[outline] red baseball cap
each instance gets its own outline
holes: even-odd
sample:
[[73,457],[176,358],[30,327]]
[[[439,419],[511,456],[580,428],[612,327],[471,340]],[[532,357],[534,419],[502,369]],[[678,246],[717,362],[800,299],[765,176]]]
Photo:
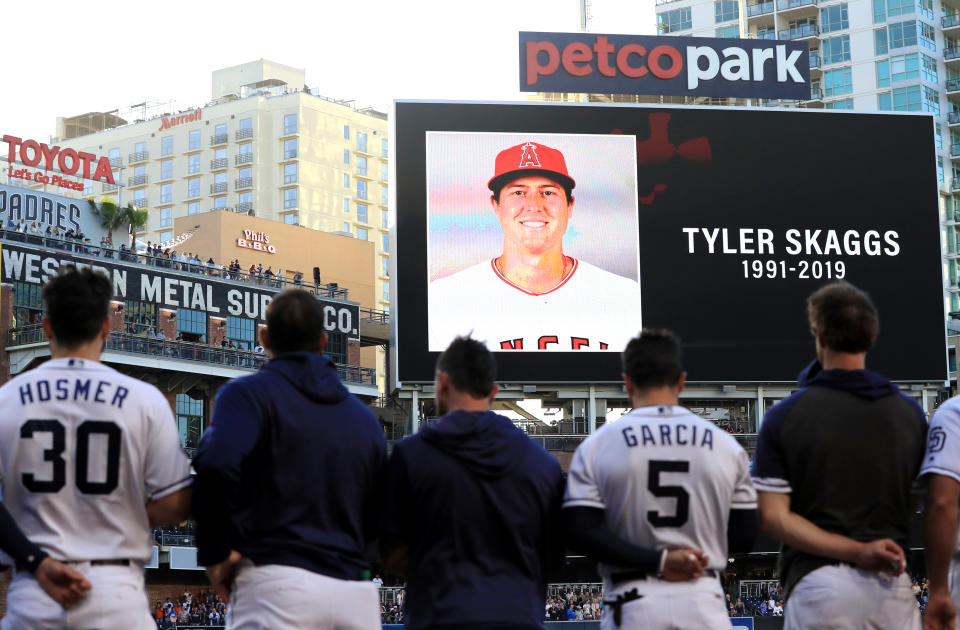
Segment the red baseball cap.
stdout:
[[575,180],[569,176],[563,154],[558,150],[535,142],[526,142],[501,151],[497,156],[495,162],[495,173],[488,183],[488,187],[495,192],[513,179],[530,175],[543,175],[571,189],[575,187]]

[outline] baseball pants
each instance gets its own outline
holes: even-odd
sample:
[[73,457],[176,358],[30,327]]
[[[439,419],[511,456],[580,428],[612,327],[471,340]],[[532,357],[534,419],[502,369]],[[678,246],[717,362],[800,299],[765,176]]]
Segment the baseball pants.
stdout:
[[255,566],[248,560],[243,560],[232,588],[226,626],[228,630],[381,630],[379,590],[372,582],[340,580],[295,567],[276,565]]
[[652,578],[617,584],[616,588],[604,590],[604,601],[615,600],[618,595],[636,588],[640,598],[623,604],[621,610],[621,622],[618,628],[614,622],[611,607],[605,603],[601,623],[601,630],[672,630],[677,628],[705,630],[730,630],[731,624],[725,606],[723,592],[717,577],[704,577],[694,582],[669,582]]
[[92,566],[88,563],[71,563],[71,567],[84,574],[93,586],[86,597],[67,612],[44,592],[33,576],[25,572],[17,572],[14,576],[7,595],[7,613],[0,624],[0,630],[114,630],[120,628],[127,630],[156,630],[156,624],[150,616],[144,584],[143,569],[137,566]]
[[804,576],[794,588],[785,606],[785,630],[921,630],[921,618],[910,580],[905,572],[898,576],[863,570],[847,565],[822,567]]

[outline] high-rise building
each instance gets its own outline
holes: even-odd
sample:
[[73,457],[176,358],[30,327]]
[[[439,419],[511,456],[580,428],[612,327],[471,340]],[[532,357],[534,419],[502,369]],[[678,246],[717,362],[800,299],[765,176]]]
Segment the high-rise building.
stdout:
[[[960,140],[960,1],[928,0],[658,0],[655,8],[659,33],[684,36],[776,39],[807,42],[810,52],[811,96],[804,101],[709,99],[710,104],[805,107],[875,111],[925,111],[933,114],[937,171],[943,251],[943,286],[948,335],[950,379],[957,384],[957,347],[960,343]],[[887,138],[877,144],[895,153],[897,138]],[[829,150],[827,137],[823,150]]]
[[148,222],[137,235],[140,240],[164,243],[174,240],[174,218],[221,209],[350,236],[374,242],[376,278],[376,309],[389,311],[389,286],[387,114],[368,109],[357,109],[352,102],[330,99],[305,86],[305,71],[262,59],[213,72],[211,101],[202,106],[150,116],[146,105],[138,118],[87,114],[58,121],[57,145],[108,156],[115,170],[116,186],[85,181],[85,190],[73,196],[113,199],[149,210]]

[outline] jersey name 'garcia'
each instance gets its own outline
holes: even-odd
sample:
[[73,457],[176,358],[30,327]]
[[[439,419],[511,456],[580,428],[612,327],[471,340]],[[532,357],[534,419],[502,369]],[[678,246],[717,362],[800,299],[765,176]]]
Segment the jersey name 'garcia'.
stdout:
[[642,329],[640,287],[636,282],[575,259],[573,267],[561,283],[549,291],[538,294],[529,292],[507,280],[496,267],[493,260],[485,261],[430,283],[428,293],[428,322],[429,351],[443,351],[456,336],[469,334],[494,351],[622,351],[628,341]]

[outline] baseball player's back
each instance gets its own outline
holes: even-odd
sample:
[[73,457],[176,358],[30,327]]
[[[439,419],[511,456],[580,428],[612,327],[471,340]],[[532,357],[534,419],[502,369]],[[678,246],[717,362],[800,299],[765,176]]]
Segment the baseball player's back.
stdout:
[[94,588],[88,600],[66,614],[44,597],[32,580],[15,578],[10,593],[10,610],[2,628],[29,628],[36,621],[62,618],[62,624],[41,627],[104,627],[103,610],[97,610],[99,594],[119,584],[136,587],[140,592],[113,621],[126,619],[132,629],[148,619],[141,567],[151,558],[152,546],[146,504],[190,486],[189,463],[180,448],[172,411],[161,393],[153,386],[121,374],[99,362],[78,358],[57,358],[14,379],[0,389],[0,471],[2,475],[4,503],[22,529],[51,556],[73,563],[89,576]]

